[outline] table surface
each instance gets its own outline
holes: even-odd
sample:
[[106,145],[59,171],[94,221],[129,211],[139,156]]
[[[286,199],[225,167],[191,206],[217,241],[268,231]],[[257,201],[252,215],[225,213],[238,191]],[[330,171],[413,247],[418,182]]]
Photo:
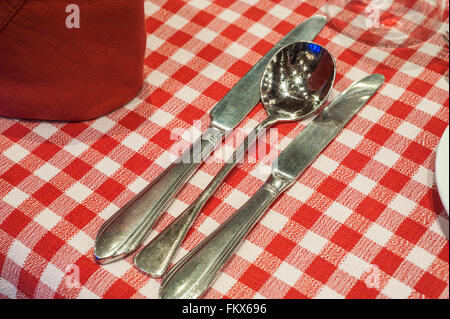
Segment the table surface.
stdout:
[[[296,25],[320,11],[326,1],[214,0],[152,0],[146,2],[148,41],[144,88],[137,98],[119,110],[93,121],[77,123],[42,122],[0,119],[0,296],[8,298],[157,298],[160,281],[147,276],[132,266],[132,257],[104,266],[96,264],[93,257],[94,240],[100,226],[167,167],[176,153],[208,126],[210,110],[264,54]],[[427,42],[410,48],[390,49],[369,46],[352,40],[327,25],[316,40],[337,57],[337,75],[333,96],[367,74],[383,73],[387,83],[300,178],[293,187],[276,202],[252,232],[204,297],[213,298],[449,298],[449,224],[434,182],[436,147],[449,121],[448,68],[448,47],[438,33]],[[274,158],[309,122],[279,125],[266,156],[256,156],[254,152],[229,176],[204,209],[182,246],[178,259],[200,242],[247,200],[264,181]],[[239,129],[199,171],[166,212],[149,237],[148,242],[191,203],[222,166],[220,151],[232,149],[241,136],[266,116],[259,104],[242,123]],[[269,148],[267,139],[258,148]]]

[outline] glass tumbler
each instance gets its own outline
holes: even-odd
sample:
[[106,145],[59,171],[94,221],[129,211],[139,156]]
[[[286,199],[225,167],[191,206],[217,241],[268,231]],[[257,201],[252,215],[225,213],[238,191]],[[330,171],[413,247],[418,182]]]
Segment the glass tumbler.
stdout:
[[373,46],[392,47],[403,47],[412,46],[426,41],[436,33],[442,32],[441,29],[448,13],[448,0],[329,0],[324,8],[330,20],[330,23],[339,31],[353,39]]

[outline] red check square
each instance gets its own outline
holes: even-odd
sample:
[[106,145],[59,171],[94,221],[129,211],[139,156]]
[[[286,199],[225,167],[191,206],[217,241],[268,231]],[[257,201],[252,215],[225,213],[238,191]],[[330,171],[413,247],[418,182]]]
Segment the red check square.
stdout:
[[10,213],[6,219],[5,218],[1,224],[0,222],[0,229],[2,230],[14,238],[18,237],[19,234],[28,226],[32,219],[26,215],[21,211],[17,209],[14,210],[14,211]]
[[55,201],[63,192],[61,191],[50,183],[46,183],[32,195],[35,198],[44,205],[48,207],[51,203]]
[[254,265],[251,265],[244,273],[241,277],[239,281],[254,290],[257,291],[261,288],[270,276],[270,274],[258,267]]
[[383,271],[388,274],[392,276],[398,268],[403,261],[403,259],[399,256],[393,253],[387,249],[383,247],[376,257],[373,259],[372,264],[376,265]]

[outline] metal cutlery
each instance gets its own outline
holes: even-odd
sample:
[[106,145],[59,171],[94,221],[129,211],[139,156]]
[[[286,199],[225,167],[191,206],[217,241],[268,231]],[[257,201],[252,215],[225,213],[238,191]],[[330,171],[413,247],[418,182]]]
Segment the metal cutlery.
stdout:
[[259,81],[267,65],[271,59],[282,47],[293,42],[313,40],[326,23],[326,18],[322,16],[314,16],[304,22],[293,30],[259,61],[211,111],[211,126],[191,148],[182,155],[181,160],[171,165],[147,187],[132,200],[102,225],[96,239],[94,251],[97,262],[102,263],[108,263],[123,258],[136,250],[149,233],[152,227],[202,162],[232,129],[237,126],[248,113],[260,100],[259,87]]
[[375,73],[355,83],[329,105],[296,137],[280,155],[272,169],[272,173],[264,185],[236,212],[223,224],[203,241],[172,268],[163,280],[160,292],[161,298],[196,298],[201,296],[208,288],[220,271],[264,213],[281,194],[286,191],[342,129],[371,98],[379,89],[384,82],[384,76]]
[[269,116],[259,124],[232,156],[232,161],[225,164],[221,170],[194,203],[185,210],[172,224],[167,227],[136,256],[134,262],[138,268],[154,277],[161,277],[168,267],[172,259],[203,206],[225,178],[233,169],[244,155],[248,147],[264,132],[270,127],[282,122],[298,121],[318,111],[326,99],[333,85],[335,76],[335,61],[332,55],[322,46],[309,42],[297,42],[281,49],[268,64],[261,81],[261,99]]

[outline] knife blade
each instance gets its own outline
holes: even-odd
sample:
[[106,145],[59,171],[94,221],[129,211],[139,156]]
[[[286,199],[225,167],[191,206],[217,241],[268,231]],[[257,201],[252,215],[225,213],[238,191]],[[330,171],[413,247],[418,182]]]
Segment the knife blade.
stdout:
[[379,89],[384,82],[384,76],[375,73],[357,82],[345,91],[319,114],[285,149],[274,163],[270,177],[262,187],[235,213],[230,218],[171,269],[162,282],[160,293],[162,298],[196,298],[201,296],[208,288],[217,276],[219,272],[269,207],[284,191],[288,189],[321,152],[336,136],[342,129],[371,98]]
[[312,41],[326,24],[326,18],[322,16],[314,16],[301,24],[294,29],[268,52],[230,91],[214,108],[211,112],[211,126],[191,148],[182,155],[180,160],[171,165],[149,185],[102,225],[97,236],[94,251],[97,263],[109,263],[124,257],[136,250],[149,233],[152,227],[207,156],[211,153],[227,134],[231,132],[260,100],[259,83],[266,66],[279,49],[291,43],[301,41]]

